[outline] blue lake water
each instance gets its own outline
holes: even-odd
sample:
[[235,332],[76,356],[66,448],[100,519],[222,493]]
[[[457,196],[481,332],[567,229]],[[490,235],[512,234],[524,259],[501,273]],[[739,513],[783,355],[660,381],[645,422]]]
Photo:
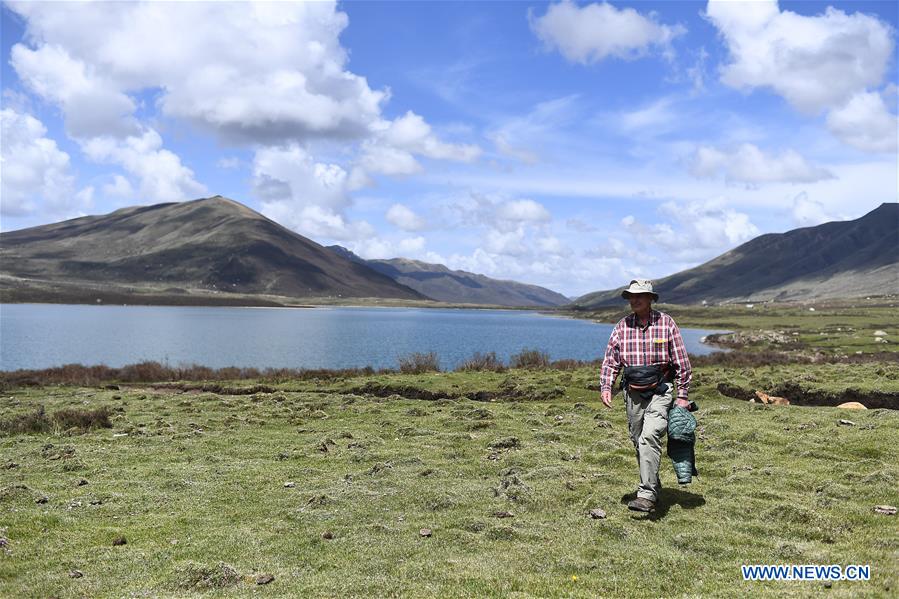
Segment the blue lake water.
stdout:
[[[151,359],[174,366],[196,364],[217,368],[230,366],[308,368],[397,367],[399,357],[415,352],[436,352],[443,368],[452,369],[477,352],[494,352],[505,361],[523,349],[537,349],[547,352],[553,360],[567,358],[587,360],[601,358],[613,325],[544,315],[531,311],[330,307],[306,309],[272,308],[121,306],[28,304],[0,304],[0,370],[37,369],[72,363],[118,367]],[[681,329],[689,353],[696,355],[714,352],[699,339],[712,331]]]

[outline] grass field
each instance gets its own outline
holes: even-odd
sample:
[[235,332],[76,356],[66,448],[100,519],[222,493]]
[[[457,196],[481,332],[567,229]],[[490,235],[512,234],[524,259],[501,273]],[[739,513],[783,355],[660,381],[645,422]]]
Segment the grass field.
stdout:
[[[692,397],[700,404],[697,455],[700,476],[688,487],[678,487],[666,455],[662,465],[663,494],[657,511],[647,516],[627,511],[638,477],[620,396],[611,411],[598,402],[596,367],[410,374],[364,373],[224,381],[177,381],[40,385],[7,377],[0,396],[0,597],[361,596],[532,596],[549,597],[722,596],[895,596],[899,583],[899,528],[896,517],[875,513],[874,505],[899,505],[899,412],[893,409],[850,411],[831,407],[765,406],[722,395],[720,385],[770,392],[782,384],[828,397],[877,392],[899,398],[899,364],[873,344],[857,364],[805,359],[758,365],[738,352],[726,361],[698,361]],[[870,582],[743,582],[741,564],[871,564]],[[595,507],[607,512],[602,520],[588,516]]]

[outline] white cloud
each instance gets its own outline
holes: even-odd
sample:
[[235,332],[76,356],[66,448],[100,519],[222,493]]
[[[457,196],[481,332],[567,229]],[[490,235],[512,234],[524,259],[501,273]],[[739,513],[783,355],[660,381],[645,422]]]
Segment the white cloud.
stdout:
[[752,144],[743,144],[734,150],[726,151],[707,146],[700,146],[691,159],[690,172],[697,177],[717,177],[723,173],[725,180],[729,183],[737,182],[752,185],[781,182],[794,183],[809,183],[834,177],[827,169],[810,165],[802,156],[792,149],[786,150],[777,155],[767,154]]
[[481,149],[476,145],[447,143],[440,140],[420,115],[408,110],[406,114],[392,121],[380,121],[372,126],[373,137],[362,145],[363,152],[359,162],[361,168],[368,172],[392,175],[403,175],[417,173],[423,169],[412,154],[415,154],[435,159],[468,162],[475,160],[481,153]]
[[363,172],[376,174],[395,175],[407,175],[416,173],[422,170],[421,166],[412,154],[404,150],[367,141],[363,146],[363,153],[359,161],[359,166]]
[[11,63],[27,87],[40,96],[57,104],[62,108],[69,134],[74,137],[83,138],[106,135],[120,137],[138,133],[137,123],[131,115],[136,107],[135,102],[116,87],[114,83],[96,72],[80,60],[72,58],[65,49],[57,45],[43,45],[35,50],[17,43],[11,50]]
[[46,137],[47,131],[42,123],[30,115],[7,108],[0,110],[0,123],[2,127],[0,150],[0,199],[0,212],[7,216],[24,216],[42,208],[57,214],[84,204],[85,197],[74,198],[74,176],[70,173],[70,156],[59,149],[55,141]]
[[557,256],[568,256],[572,253],[569,248],[555,236],[551,235],[542,237],[537,240],[537,246],[542,253]]
[[[674,250],[688,249],[692,246],[719,251],[725,250],[759,235],[760,231],[750,220],[748,215],[727,207],[721,199],[702,202],[688,202],[684,203],[666,202],[660,206],[659,213],[670,218],[669,222],[655,225],[653,233],[658,234],[660,242]],[[677,231],[672,227],[671,222],[678,225]]]
[[119,198],[129,198],[134,196],[134,191],[129,181],[124,177],[120,175],[114,175],[112,182],[108,183],[103,186],[103,193],[107,196]]
[[317,162],[296,143],[287,146],[261,148],[256,151],[253,166],[253,193],[261,200],[261,212],[273,220],[317,241],[325,238],[343,241],[370,237],[375,230],[365,221],[350,222],[344,213],[350,204],[348,193],[350,178],[343,168],[335,164]]
[[478,157],[482,151],[477,146],[464,144],[451,144],[440,141],[433,133],[431,128],[422,117],[409,110],[405,115],[392,121],[381,134],[382,139],[388,146],[405,150],[431,158],[466,162],[470,162]]
[[837,219],[828,213],[822,203],[814,200],[810,199],[807,193],[804,191],[796,195],[792,204],[792,216],[797,226],[804,227],[813,226]]
[[527,199],[521,200],[514,200],[501,203],[497,208],[495,214],[499,220],[515,223],[543,223],[551,220],[551,216],[544,206],[535,201]]
[[[79,119],[69,107],[83,90],[112,110],[107,116],[107,127],[118,120],[131,102],[125,93],[149,88],[160,90],[158,103],[165,115],[187,119],[231,139],[270,143],[317,137],[364,137],[380,116],[380,107],[388,93],[371,89],[365,79],[346,70],[347,53],[340,45],[339,36],[349,21],[333,2],[229,3],[168,3],[146,2],[99,3],[22,3],[11,3],[11,8],[25,18],[28,38],[38,47],[33,51],[19,44],[13,56],[18,74],[38,93],[65,106],[67,114]],[[90,134],[112,134],[108,129]],[[84,35],[103,31],[104,35]]]
[[388,210],[386,214],[387,221],[405,231],[416,231],[424,229],[427,225],[424,219],[419,216],[413,211],[407,207],[401,204],[394,204]]
[[855,94],[880,84],[893,54],[892,28],[874,17],[861,13],[847,14],[830,6],[823,14],[810,17],[779,9],[776,0],[756,2],[734,2],[711,0],[707,8],[707,16],[718,29],[728,46],[732,61],[721,69],[721,78],[724,83],[737,89],[771,88],[802,112],[812,113],[842,105]]
[[170,151],[162,148],[162,139],[154,129],[148,128],[142,131],[140,135],[133,135],[120,139],[112,136],[96,137],[81,141],[81,148],[90,159],[97,162],[117,164],[139,180],[139,200],[143,202],[157,202],[182,201],[199,197],[207,192],[206,187],[196,181],[192,170],[184,166],[177,155]]
[[525,232],[522,226],[510,231],[501,231],[496,229],[492,229],[487,232],[484,241],[485,249],[492,254],[521,257],[528,253],[529,249],[525,243]]
[[686,31],[681,25],[669,26],[658,23],[652,13],[647,18],[631,8],[619,9],[605,2],[580,7],[568,0],[550,6],[545,15],[538,17],[529,12],[530,27],[547,48],[556,49],[569,61],[584,64],[596,63],[609,56],[630,59],[645,55],[654,45],[667,51],[671,40]]
[[896,114],[890,113],[882,96],[876,93],[866,92],[854,95],[844,106],[832,110],[827,117],[827,124],[832,133],[847,144],[867,152],[896,152],[899,127]]
[[397,257],[417,259],[426,258],[430,255],[433,259],[433,254],[425,251],[426,242],[424,237],[418,236],[398,240],[375,237],[361,240],[350,244],[350,249],[359,256],[369,260],[398,258]]

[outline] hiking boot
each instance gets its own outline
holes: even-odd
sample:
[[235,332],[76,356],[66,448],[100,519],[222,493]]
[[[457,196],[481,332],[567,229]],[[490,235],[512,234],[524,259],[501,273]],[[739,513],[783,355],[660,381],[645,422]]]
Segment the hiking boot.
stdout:
[[644,498],[639,497],[627,503],[628,510],[643,512],[652,512],[655,507],[655,502]]

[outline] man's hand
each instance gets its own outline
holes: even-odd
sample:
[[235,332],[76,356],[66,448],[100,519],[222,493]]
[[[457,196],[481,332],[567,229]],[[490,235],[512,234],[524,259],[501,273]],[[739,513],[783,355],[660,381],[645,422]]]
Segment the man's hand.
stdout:
[[675,405],[686,409],[689,409],[690,404],[688,400],[686,400],[678,398],[675,402]]
[[602,402],[607,408],[611,408],[612,397],[612,393],[608,390],[601,391],[601,396]]

